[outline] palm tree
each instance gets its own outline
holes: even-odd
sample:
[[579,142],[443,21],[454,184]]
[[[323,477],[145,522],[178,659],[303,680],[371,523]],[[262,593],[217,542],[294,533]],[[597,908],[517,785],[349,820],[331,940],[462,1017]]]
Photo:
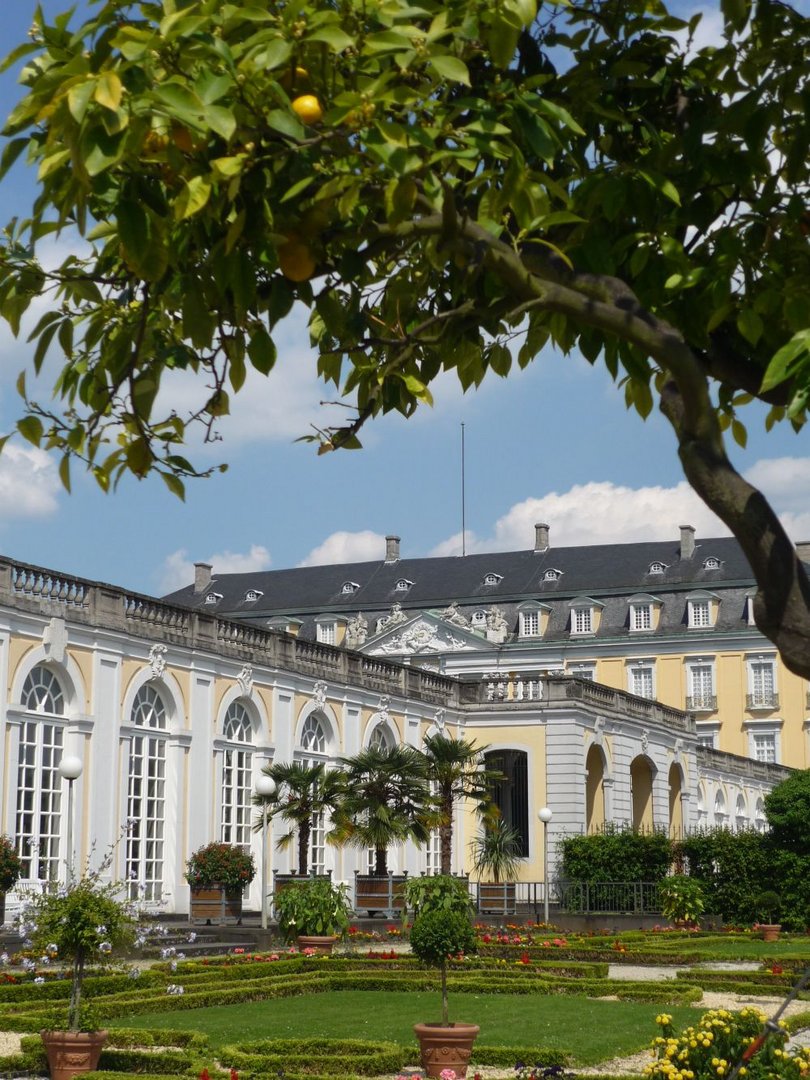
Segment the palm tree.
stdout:
[[[315,816],[340,804],[345,787],[345,778],[343,773],[337,770],[328,770],[322,762],[310,766],[300,762],[287,763],[274,763],[263,768],[264,774],[272,778],[276,785],[273,795],[264,797],[254,794],[253,804],[261,808],[267,803],[268,817],[277,817],[290,826],[289,831],[279,838],[276,845],[280,848],[288,847],[297,837],[298,865],[298,875],[306,876],[308,872],[309,845]],[[262,827],[260,819],[253,827],[257,830]]]
[[434,801],[438,811],[438,826],[440,837],[440,873],[450,875],[453,832],[453,814],[456,802],[462,799],[471,799],[477,803],[477,810],[485,821],[498,814],[491,797],[491,783],[502,778],[500,774],[483,768],[483,754],[488,747],[480,747],[468,740],[437,733],[425,738],[421,754],[433,791]]
[[411,747],[398,745],[391,747],[370,747],[343,761],[346,779],[345,793],[334,817],[331,840],[360,848],[374,847],[375,853],[374,875],[383,876],[388,874],[387,855],[390,845],[409,839],[426,844],[435,816],[432,806],[423,755]]

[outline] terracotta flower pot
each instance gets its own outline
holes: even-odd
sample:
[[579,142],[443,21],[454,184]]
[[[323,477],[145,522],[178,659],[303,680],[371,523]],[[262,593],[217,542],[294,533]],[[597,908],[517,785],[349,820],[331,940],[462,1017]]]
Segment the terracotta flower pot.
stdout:
[[40,1032],[47,1056],[51,1080],[71,1080],[75,1075],[97,1069],[98,1062],[108,1034],[107,1030],[79,1032],[51,1030]]
[[324,955],[332,955],[334,943],[338,940],[336,936],[325,936],[299,935],[296,940],[300,950],[313,949],[317,954]]
[[478,1025],[461,1023],[456,1023],[445,1026],[439,1023],[414,1024],[414,1031],[420,1044],[421,1054],[421,1063],[428,1077],[439,1077],[443,1069],[452,1069],[458,1078],[465,1078],[473,1045],[480,1029]]
[[781,928],[781,924],[760,924],[759,928],[762,933],[762,940],[766,942],[772,942],[779,939]]

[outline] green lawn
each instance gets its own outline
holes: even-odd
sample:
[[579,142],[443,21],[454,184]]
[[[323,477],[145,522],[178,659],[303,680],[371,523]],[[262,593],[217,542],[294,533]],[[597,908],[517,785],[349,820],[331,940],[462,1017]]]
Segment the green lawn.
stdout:
[[[321,1036],[393,1041],[405,1045],[414,1043],[413,1022],[439,1020],[440,1004],[438,994],[370,991],[342,991],[262,1002],[167,1013],[140,1014],[120,1021],[121,1027],[195,1029],[208,1035],[214,1047],[264,1038],[314,1037]],[[571,1051],[576,1064],[585,1065],[643,1050],[657,1033],[655,1018],[662,1010],[673,1014],[677,1026],[695,1021],[702,1011],[684,1006],[664,1009],[660,1005],[593,1000],[566,996],[477,995],[457,994],[450,999],[451,1018],[480,1024],[479,1042],[489,1045],[542,1045]]]

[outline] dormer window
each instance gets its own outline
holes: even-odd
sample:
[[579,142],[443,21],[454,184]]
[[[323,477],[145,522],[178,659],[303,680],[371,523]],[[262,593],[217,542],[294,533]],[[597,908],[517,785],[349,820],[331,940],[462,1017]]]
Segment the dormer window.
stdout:
[[537,610],[520,612],[520,637],[536,637],[540,635],[540,612]]
[[206,595],[204,603],[207,605],[211,605],[216,604],[223,599],[223,595],[215,592],[211,592]]
[[648,572],[650,574],[662,574],[667,570],[667,565],[659,561],[655,561],[650,564]]
[[324,644],[335,645],[336,641],[336,622],[319,622],[317,625],[317,641]]
[[247,591],[245,598],[245,602],[256,602],[264,595],[262,591],[252,589]]
[[572,636],[583,636],[595,634],[599,627],[603,605],[589,596],[581,596],[569,602],[569,606],[571,610],[570,621],[570,632]]
[[485,574],[483,582],[484,586],[494,586],[499,584],[502,579],[502,575],[492,572]]
[[687,606],[687,624],[689,629],[707,629],[713,627],[716,623],[719,604],[719,598],[711,592],[697,591],[686,596]]
[[707,557],[703,563],[703,570],[717,570],[721,568],[721,560],[716,557]]
[[486,610],[476,610],[471,617],[471,625],[474,627],[486,627]]
[[549,568],[544,572],[543,577],[543,581],[555,581],[559,580],[562,575],[562,571],[554,568]]
[[398,579],[395,585],[395,591],[400,592],[406,592],[413,586],[414,582],[407,579]]
[[360,588],[359,584],[351,581],[348,581],[343,583],[341,590],[342,594],[352,594]]

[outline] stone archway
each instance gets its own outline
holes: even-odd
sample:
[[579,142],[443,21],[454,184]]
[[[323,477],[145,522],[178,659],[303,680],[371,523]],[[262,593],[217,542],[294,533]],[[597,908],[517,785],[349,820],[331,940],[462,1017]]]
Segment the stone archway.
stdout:
[[606,768],[605,756],[601,748],[596,743],[589,748],[586,760],[586,833],[598,832],[603,828],[605,821],[605,793],[604,784]]
[[637,830],[651,830],[654,824],[653,807],[653,791],[654,767],[650,759],[643,755],[639,755],[631,763],[630,767],[632,810],[632,827]]

